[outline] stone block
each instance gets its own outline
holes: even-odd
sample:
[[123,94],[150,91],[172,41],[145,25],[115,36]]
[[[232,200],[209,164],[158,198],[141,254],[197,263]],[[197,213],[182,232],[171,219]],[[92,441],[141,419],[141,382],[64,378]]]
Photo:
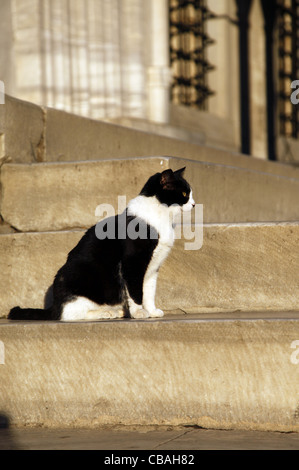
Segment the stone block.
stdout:
[[157,289],[157,305],[167,310],[173,311],[178,308],[188,313],[214,311],[222,312],[229,311],[294,311],[298,309],[299,297],[297,288],[299,281],[299,258],[298,254],[299,232],[299,223],[218,224],[204,225],[203,230],[203,244],[201,250],[189,251],[185,249],[185,239],[177,240],[174,248],[160,271]]
[[42,108],[36,105],[19,100],[6,95],[5,98],[5,104],[0,106],[0,134],[4,135],[5,156],[10,157],[13,162],[39,162],[44,160],[45,156],[45,143],[44,139],[45,125],[45,121],[44,112]]
[[64,323],[16,323],[0,322],[0,339],[4,348],[5,360],[0,366],[0,409],[9,415],[13,426],[40,426],[62,428],[96,427],[108,425],[183,425],[222,429],[241,429],[294,432],[299,431],[298,414],[298,391],[299,367],[294,361],[293,341],[299,334],[299,319],[246,319],[201,320],[197,315],[193,318],[185,316],[177,319],[86,322],[74,324]]
[[75,228],[87,228],[95,224],[100,219],[94,215],[99,204],[112,204],[117,214],[118,202],[118,196],[126,195],[127,201],[138,195],[147,179],[153,174],[168,167],[168,160],[161,158],[148,159],[140,159],[66,163],[54,163],[26,165],[4,165],[2,169],[2,183],[3,191],[1,211],[2,216],[7,223],[21,231],[51,231]]
[[31,306],[35,308],[43,307],[47,291],[50,286],[59,267],[65,263],[68,253],[76,244],[82,236],[83,232],[74,231],[55,233],[5,234],[0,235],[0,271],[1,299],[0,316],[4,314],[7,315],[10,309],[16,305],[25,306]]
[[[169,312],[193,312],[260,311],[297,311],[299,300],[298,287],[299,279],[299,257],[296,255],[299,241],[299,223],[294,223],[279,224],[231,224],[207,225],[203,227],[203,244],[200,250],[186,250],[185,239],[176,240],[174,248],[159,272],[156,301],[157,307]],[[11,308],[17,305],[24,307],[43,307],[46,291],[52,283],[55,274],[65,261],[68,253],[77,243],[85,232],[79,231],[13,234],[0,235],[0,253],[1,265],[0,274],[1,298],[0,311],[2,316],[6,316]]]
[[10,156],[13,162],[70,161],[140,157],[146,157],[150,155],[158,155],[173,156],[198,161],[232,166],[295,178],[299,178],[299,169],[294,166],[275,162],[265,161],[257,158],[245,156],[238,153],[207,145],[192,144],[180,139],[179,136],[175,138],[158,135],[161,131],[146,132],[106,122],[86,118],[50,108],[42,108],[34,104],[16,99],[6,95],[5,98],[6,104],[0,107],[0,144],[2,138],[2,148],[5,140],[5,155]]
[[118,196],[126,195],[126,202],[138,195],[148,177],[157,172],[169,168],[177,169],[186,166],[186,179],[191,183],[196,203],[204,205],[204,223],[226,223],[276,221],[298,221],[299,179],[285,177],[234,167],[194,161],[172,157],[150,157],[121,160],[105,160],[81,162],[69,162],[33,164],[4,164],[1,171],[2,193],[1,214],[6,223],[20,231],[46,231],[65,230],[75,228],[88,228],[99,220],[95,215],[96,206],[104,203],[112,204],[117,214],[118,210]]

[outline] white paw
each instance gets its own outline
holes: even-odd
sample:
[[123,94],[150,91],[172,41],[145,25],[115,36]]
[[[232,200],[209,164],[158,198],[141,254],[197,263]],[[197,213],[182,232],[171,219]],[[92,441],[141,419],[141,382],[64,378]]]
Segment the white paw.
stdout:
[[149,317],[156,318],[160,318],[164,316],[164,312],[160,309],[154,309],[156,310],[152,310],[149,314]]
[[113,319],[122,318],[124,315],[123,310],[120,306],[115,307],[111,306],[103,306],[96,310],[92,310],[88,312],[85,319],[88,320]]
[[135,319],[139,319],[148,318],[149,316],[149,312],[147,310],[143,309],[139,309],[132,313],[130,313],[130,317]]
[[124,315],[123,309],[121,308],[110,308],[112,309],[107,309],[104,315],[107,315],[102,318],[113,319],[122,318]]

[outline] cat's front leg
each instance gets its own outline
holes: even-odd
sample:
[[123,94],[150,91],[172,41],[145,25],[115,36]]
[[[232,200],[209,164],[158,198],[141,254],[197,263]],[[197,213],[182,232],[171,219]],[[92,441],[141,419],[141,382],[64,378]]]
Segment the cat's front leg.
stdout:
[[149,313],[149,317],[152,318],[160,318],[164,316],[164,314],[163,310],[155,308],[156,309],[152,309]]
[[[161,317],[165,314],[162,310],[156,309],[155,305],[150,302],[146,304],[140,305],[134,302],[133,298],[132,300],[127,290],[127,306],[128,312],[130,317],[136,319],[145,319],[151,317]],[[144,306],[147,305],[147,308]]]
[[[156,308],[155,303],[156,282],[157,282],[158,271],[152,271],[148,269],[145,275],[142,283],[136,285],[136,280],[131,281],[127,274],[125,298],[126,296],[126,308],[131,318],[141,319],[143,318],[154,317],[156,318],[165,316],[162,310]],[[138,304],[132,299],[133,295],[136,300],[137,299]],[[135,295],[132,294],[135,291]],[[138,295],[136,295],[137,290]]]
[[130,318],[138,319],[147,318],[149,317],[149,312],[144,309],[143,309],[142,305],[137,304],[130,296],[127,288],[126,291],[126,297],[127,307]]
[[165,316],[162,310],[156,308],[155,303],[155,299],[156,287],[158,272],[155,272],[149,276],[145,276],[143,286],[143,308],[149,313],[149,317],[158,318]]

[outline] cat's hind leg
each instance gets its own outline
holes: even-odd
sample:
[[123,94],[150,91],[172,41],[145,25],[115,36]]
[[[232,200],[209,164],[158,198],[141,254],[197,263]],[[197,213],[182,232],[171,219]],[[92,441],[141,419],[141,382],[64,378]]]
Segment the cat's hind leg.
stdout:
[[79,296],[72,299],[65,303],[63,306],[61,317],[61,321],[74,321],[91,320],[108,319],[121,318],[124,316],[123,307],[120,305],[112,306],[104,305],[100,305],[84,297]]
[[86,320],[112,319],[123,318],[124,316],[124,311],[122,306],[121,305],[113,306],[104,305],[99,307],[97,308],[99,309],[87,311]]

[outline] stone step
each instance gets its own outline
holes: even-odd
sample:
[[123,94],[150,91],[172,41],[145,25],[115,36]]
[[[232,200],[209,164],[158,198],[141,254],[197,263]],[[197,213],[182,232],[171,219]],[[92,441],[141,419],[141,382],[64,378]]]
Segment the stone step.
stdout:
[[216,319],[194,315],[156,320],[129,320],[71,323],[34,323],[0,321],[0,410],[9,417],[13,426],[80,427],[95,427],[109,425],[194,425],[206,428],[263,430],[270,431],[299,432],[299,411],[298,391],[299,369],[298,360],[299,314],[286,318],[283,313],[272,318],[264,317],[254,318],[248,313],[247,319],[229,318]]
[[1,214],[4,221],[18,231],[51,231],[78,228],[87,228],[100,220],[95,215],[96,207],[101,204],[111,204],[118,213],[118,196],[126,195],[126,202],[139,193],[146,180],[154,173],[169,168],[177,169],[186,166],[186,177],[192,186],[196,202],[204,205],[204,223],[223,223],[269,221],[293,221],[299,219],[297,200],[299,199],[299,179],[281,176],[229,166],[199,162],[173,157],[150,157],[122,160],[115,160],[79,162],[25,164],[3,164],[1,174],[2,195]]
[[150,176],[159,171],[168,168],[168,160],[159,158],[66,163],[20,164],[4,164],[1,171],[2,193],[1,214],[4,220],[19,231],[35,231],[60,230],[76,228],[88,228],[100,219],[94,215],[98,204],[112,204],[117,210],[118,204],[118,196],[127,195],[127,201],[139,194],[143,185]]
[[[297,310],[299,303],[299,257],[298,253],[299,239],[299,223],[257,223],[253,224],[210,224],[202,226],[179,226],[177,232],[182,238],[177,240],[171,253],[160,271],[158,282],[156,303],[158,307],[170,312],[208,312],[280,310],[285,311]],[[64,263],[68,253],[82,237],[83,231],[60,231],[62,232],[26,233],[19,233],[0,235],[0,311],[2,316],[6,316],[11,308],[17,305],[24,307],[43,307],[45,294],[52,282],[57,271]],[[192,229],[194,233],[188,233],[187,229]]]
[[299,168],[291,165],[283,164],[246,156],[239,153],[205,145],[192,144],[180,139],[167,137],[151,132],[145,132],[123,126],[86,118],[50,108],[42,107],[5,95],[5,106],[0,106],[0,158],[4,155],[8,156],[12,162],[19,163],[95,160],[140,157],[145,157],[151,155],[159,155],[174,156],[204,162],[208,162],[275,174],[280,176],[299,177]]

